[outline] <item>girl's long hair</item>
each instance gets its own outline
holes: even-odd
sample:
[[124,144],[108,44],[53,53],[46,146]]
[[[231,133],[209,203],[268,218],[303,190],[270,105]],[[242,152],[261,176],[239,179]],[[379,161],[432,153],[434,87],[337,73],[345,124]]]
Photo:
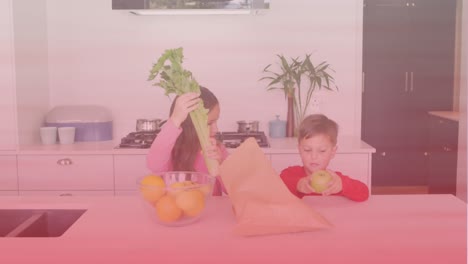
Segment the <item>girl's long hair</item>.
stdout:
[[[201,146],[192,121],[189,115],[181,125],[182,131],[176,141],[171,154],[171,158],[173,166],[173,170],[178,171],[195,171],[194,166],[195,160],[197,156],[201,149]],[[204,107],[210,111],[217,105],[219,104],[218,100],[212,92],[206,88],[200,86],[200,97],[203,101]],[[172,114],[175,104],[176,98],[173,102],[170,109],[170,114]]]

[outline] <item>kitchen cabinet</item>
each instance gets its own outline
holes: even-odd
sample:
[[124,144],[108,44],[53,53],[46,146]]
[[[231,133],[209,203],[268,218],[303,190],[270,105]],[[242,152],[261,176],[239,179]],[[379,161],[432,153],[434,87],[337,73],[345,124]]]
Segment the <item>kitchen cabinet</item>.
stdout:
[[17,192],[18,188],[17,167],[17,160],[15,155],[0,155],[0,166],[1,170],[0,175],[0,192],[7,191],[12,191]]
[[20,194],[26,191],[68,191],[91,191],[114,192],[113,159],[112,155],[18,155],[18,174]]
[[[358,180],[364,183],[371,189],[370,164],[371,162],[369,153],[355,153],[351,154],[337,153],[334,158],[330,162],[329,167],[331,170],[340,171],[345,175],[349,176],[354,179]],[[282,170],[290,166],[295,166],[297,165],[302,166],[302,162],[299,154],[271,154],[271,162],[273,167],[279,175]]]
[[428,184],[429,193],[448,193],[456,195],[457,160],[458,130],[458,122],[439,117],[431,116],[430,137],[430,146]]
[[23,190],[19,191],[19,195],[24,196],[60,196],[64,197],[69,196],[112,196],[114,195],[114,191],[65,191],[21,191]]
[[456,0],[416,0],[412,1],[390,0],[366,0],[364,5],[363,34],[363,82],[362,105],[362,139],[377,149],[372,166],[373,185],[426,185],[428,168],[429,120],[427,112],[433,110],[451,110],[453,102],[455,29]]
[[0,77],[0,136],[0,150],[14,150],[16,147],[16,135],[17,131],[15,109],[15,73],[14,68],[15,68],[13,31],[12,16],[12,0],[0,0]]
[[137,189],[137,179],[151,173],[146,164],[146,155],[114,155],[114,165],[115,189],[117,195],[124,195],[129,194],[136,193]]
[[[22,195],[39,195],[44,196],[51,195],[66,196],[89,195],[134,195],[138,193],[137,179],[152,173],[146,166],[147,149],[115,149],[113,144],[106,142],[98,143],[78,143],[70,145],[35,145],[23,148],[11,155],[0,156],[0,162],[8,161],[11,169],[11,182],[15,181],[14,189],[6,189],[5,191],[13,191]],[[370,186],[371,154],[376,150],[358,138],[343,138],[339,146],[339,150],[329,166],[361,181]],[[278,172],[287,167],[301,164],[297,148],[297,138],[284,138],[282,139],[271,139],[271,148],[261,148],[265,155],[272,163],[273,168]],[[236,149],[229,148],[227,152],[232,153]],[[6,163],[0,163],[4,169]]]
[[0,196],[16,196],[18,195],[18,191],[0,191]]

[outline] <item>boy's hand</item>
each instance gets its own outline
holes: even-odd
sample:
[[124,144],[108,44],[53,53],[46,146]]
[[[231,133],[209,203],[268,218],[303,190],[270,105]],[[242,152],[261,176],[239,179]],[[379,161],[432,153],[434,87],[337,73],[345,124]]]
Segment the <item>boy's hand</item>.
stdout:
[[329,195],[338,193],[342,191],[342,181],[340,177],[333,171],[329,170],[327,170],[330,174],[332,176],[332,180],[328,183],[328,188],[322,192],[322,195]]
[[311,175],[304,177],[301,179],[299,181],[296,188],[297,188],[298,191],[305,194],[316,193],[316,192],[312,187],[310,184],[311,176]]

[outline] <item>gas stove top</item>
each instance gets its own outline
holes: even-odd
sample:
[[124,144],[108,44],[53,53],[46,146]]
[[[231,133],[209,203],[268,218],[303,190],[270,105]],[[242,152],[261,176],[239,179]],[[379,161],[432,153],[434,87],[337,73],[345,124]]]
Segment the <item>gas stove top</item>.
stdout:
[[[221,132],[217,133],[216,138],[227,148],[235,148],[239,146],[243,141],[250,137],[254,137],[260,147],[268,147],[270,146],[267,138],[264,132],[260,131],[261,132],[247,132],[243,133],[237,132]],[[159,132],[160,131],[144,132],[132,132],[128,134],[128,135],[121,139],[121,142],[117,148],[150,148],[154,140]]]
[[260,132],[223,132],[217,133],[216,137],[219,141],[223,143],[225,147],[230,148],[235,148],[239,146],[243,141],[250,137],[251,137],[255,138],[257,142],[260,147],[268,147],[270,146],[267,138],[264,132],[262,131],[258,131]]
[[150,148],[159,131],[158,129],[158,131],[144,132],[132,132],[128,134],[128,135],[121,139],[121,142],[118,148]]

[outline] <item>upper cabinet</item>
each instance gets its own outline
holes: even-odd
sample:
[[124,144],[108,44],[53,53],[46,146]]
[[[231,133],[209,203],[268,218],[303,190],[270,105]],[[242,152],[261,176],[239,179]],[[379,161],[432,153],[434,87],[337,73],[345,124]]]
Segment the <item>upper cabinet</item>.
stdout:
[[12,150],[16,149],[16,139],[17,129],[15,113],[15,68],[14,45],[13,35],[12,12],[12,4],[11,0],[0,0],[0,96],[0,150]]

